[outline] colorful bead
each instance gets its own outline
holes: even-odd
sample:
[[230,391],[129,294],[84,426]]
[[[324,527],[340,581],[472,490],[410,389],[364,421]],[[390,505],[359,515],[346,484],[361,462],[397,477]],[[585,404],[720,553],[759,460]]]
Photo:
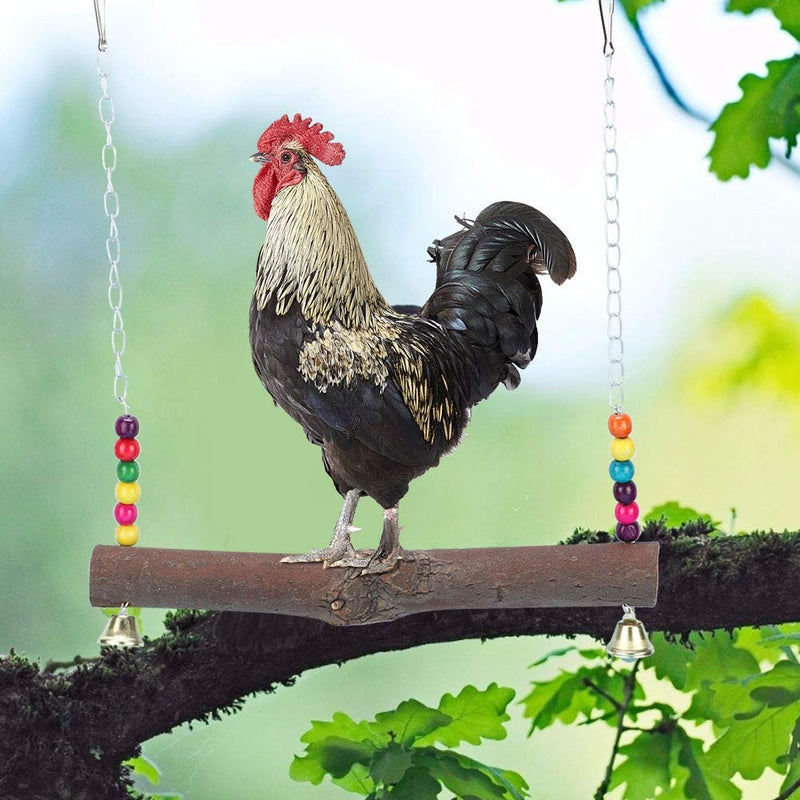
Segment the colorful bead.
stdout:
[[610,477],[616,482],[621,483],[625,483],[631,481],[634,476],[634,464],[630,461],[619,461],[615,460],[610,463],[609,470]]
[[629,415],[624,413],[616,413],[611,415],[608,420],[608,428],[611,435],[617,438],[625,438],[632,432],[632,421]]
[[114,449],[114,453],[119,460],[129,462],[133,461],[140,455],[140,446],[137,440],[133,439],[119,438],[115,444]]
[[120,482],[116,484],[115,495],[118,502],[124,504],[128,505],[136,503],[140,499],[141,491],[139,484],[135,482]]
[[118,479],[123,482],[133,482],[139,479],[140,473],[140,468],[137,461],[120,461],[117,465],[116,472]]
[[637,489],[636,484],[631,481],[630,482],[618,483],[620,482],[615,483],[613,489],[613,495],[616,501],[626,506],[636,500],[637,494]]
[[635,452],[635,446],[633,440],[629,438],[613,439],[610,448],[611,454],[614,459],[618,461],[626,461],[631,459]]
[[618,523],[616,527],[616,535],[619,540],[626,543],[634,542],[641,536],[641,530],[638,522],[634,522],[628,524]]
[[138,541],[139,535],[139,531],[138,526],[134,524],[128,525],[119,525],[116,530],[116,539],[119,545],[126,546],[132,546]]
[[115,429],[116,433],[120,438],[131,439],[135,438],[139,431],[139,423],[137,417],[130,415],[119,416],[115,423]]
[[136,521],[138,514],[137,508],[135,504],[129,504],[117,503],[114,509],[114,517],[118,524],[124,526],[131,525]]
[[639,508],[637,503],[635,502],[625,505],[618,503],[615,509],[615,516],[619,523],[626,524],[630,524],[637,521],[639,514]]

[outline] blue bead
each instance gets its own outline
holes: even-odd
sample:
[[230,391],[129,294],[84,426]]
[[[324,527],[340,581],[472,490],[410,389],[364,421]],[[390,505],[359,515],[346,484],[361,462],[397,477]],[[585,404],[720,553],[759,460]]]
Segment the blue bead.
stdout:
[[612,460],[609,467],[609,472],[611,479],[618,483],[625,483],[631,481],[634,475],[634,466],[631,460],[623,461]]

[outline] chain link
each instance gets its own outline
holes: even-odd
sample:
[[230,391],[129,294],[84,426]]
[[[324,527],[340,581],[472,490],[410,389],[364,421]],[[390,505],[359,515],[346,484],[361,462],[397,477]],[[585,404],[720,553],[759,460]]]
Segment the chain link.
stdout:
[[122,313],[123,291],[118,268],[121,254],[117,220],[120,209],[118,195],[113,186],[113,174],[117,166],[117,152],[113,141],[111,129],[115,119],[114,104],[108,90],[108,80],[111,70],[111,53],[106,49],[97,54],[97,70],[102,94],[98,102],[98,113],[106,133],[106,140],[101,152],[101,165],[106,174],[106,189],[103,196],[103,210],[109,222],[109,230],[106,242],[106,252],[109,264],[108,290],[107,295],[112,314],[111,346],[114,357],[113,395],[122,406],[126,415],[130,411],[127,400],[128,386],[128,378],[122,367],[122,358],[126,348],[126,335]]
[[609,406],[619,414],[624,406],[624,346],[622,336],[622,309],[621,296],[622,286],[619,268],[621,259],[618,190],[619,185],[618,170],[616,115],[616,106],[614,100],[614,79],[612,75],[612,51],[604,54],[606,73],[604,84],[605,97],[604,116],[605,127],[603,132],[604,150],[603,162],[605,173],[605,238],[606,244],[605,253],[607,272],[607,328],[609,371]]

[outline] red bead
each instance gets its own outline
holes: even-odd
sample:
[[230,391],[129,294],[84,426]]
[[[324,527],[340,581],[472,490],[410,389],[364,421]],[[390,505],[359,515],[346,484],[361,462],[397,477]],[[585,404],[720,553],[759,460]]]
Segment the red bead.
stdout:
[[115,443],[114,450],[115,456],[121,461],[129,462],[134,460],[139,456],[140,450],[140,446],[137,440],[121,438]]
[[618,523],[616,527],[616,536],[621,541],[627,543],[635,542],[641,536],[641,530],[638,521],[630,524],[624,524]]
[[625,438],[629,436],[632,430],[632,421],[630,415],[623,413],[609,415],[608,424],[608,429],[612,436],[616,438]]
[[615,516],[619,523],[625,525],[634,523],[638,519],[639,513],[639,508],[637,503],[634,502],[627,505],[625,505],[618,503],[615,510]]
[[136,505],[130,504],[117,503],[114,508],[114,517],[118,524],[125,526],[133,524],[137,520],[138,513]]

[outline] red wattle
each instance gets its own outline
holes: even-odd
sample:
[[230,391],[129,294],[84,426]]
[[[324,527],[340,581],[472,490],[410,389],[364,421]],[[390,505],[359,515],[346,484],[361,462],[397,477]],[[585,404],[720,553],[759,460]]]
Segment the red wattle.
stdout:
[[265,164],[259,171],[256,176],[253,187],[254,207],[256,212],[262,219],[267,220],[270,212],[272,203],[277,190],[277,176],[273,167],[271,164]]

